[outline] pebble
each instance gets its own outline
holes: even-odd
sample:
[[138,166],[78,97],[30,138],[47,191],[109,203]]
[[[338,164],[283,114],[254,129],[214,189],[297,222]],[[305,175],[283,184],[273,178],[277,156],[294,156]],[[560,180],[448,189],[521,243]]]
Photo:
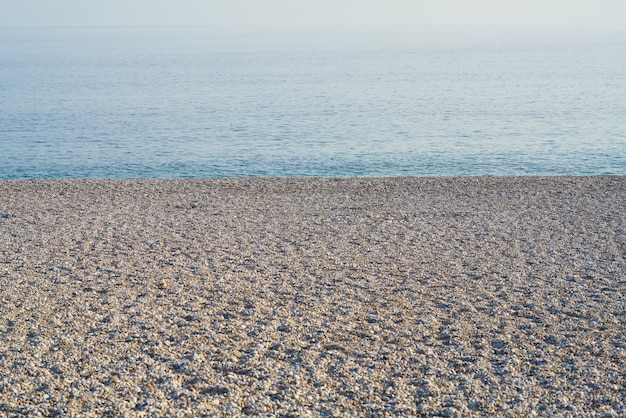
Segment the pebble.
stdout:
[[142,416],[419,416],[626,416],[624,362],[624,311],[625,262],[626,180],[620,176],[593,177],[305,179],[71,180],[0,181],[0,416]]

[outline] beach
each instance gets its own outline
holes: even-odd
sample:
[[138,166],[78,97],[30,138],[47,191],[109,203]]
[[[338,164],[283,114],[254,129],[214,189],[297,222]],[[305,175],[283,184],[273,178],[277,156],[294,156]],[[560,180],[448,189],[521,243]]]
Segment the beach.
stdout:
[[265,178],[145,180],[44,180],[0,181],[0,416],[281,416],[285,417],[490,416],[626,416],[626,176],[586,177],[401,177],[379,178]]

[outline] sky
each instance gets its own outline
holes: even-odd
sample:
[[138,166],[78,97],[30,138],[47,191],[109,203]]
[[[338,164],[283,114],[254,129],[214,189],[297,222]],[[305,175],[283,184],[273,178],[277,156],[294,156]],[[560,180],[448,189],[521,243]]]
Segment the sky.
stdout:
[[626,29],[626,0],[0,0],[0,26],[83,26],[138,25],[318,25],[391,24],[584,24]]

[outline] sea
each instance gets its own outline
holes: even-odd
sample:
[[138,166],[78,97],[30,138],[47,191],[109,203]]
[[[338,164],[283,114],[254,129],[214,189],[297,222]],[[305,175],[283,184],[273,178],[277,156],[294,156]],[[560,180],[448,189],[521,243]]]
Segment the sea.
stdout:
[[332,177],[429,176],[626,175],[626,31],[595,27],[529,26],[423,26],[211,27],[0,27],[0,179],[90,178],[290,177],[321,176]]

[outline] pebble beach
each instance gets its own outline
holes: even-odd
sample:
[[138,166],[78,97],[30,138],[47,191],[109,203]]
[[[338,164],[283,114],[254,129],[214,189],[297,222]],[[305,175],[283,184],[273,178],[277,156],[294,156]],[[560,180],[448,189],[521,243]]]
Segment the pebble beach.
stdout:
[[0,417],[35,416],[219,417],[224,416],[294,417],[491,416],[559,416],[626,417],[626,176],[588,177],[260,178],[153,180],[44,180],[0,181]]

